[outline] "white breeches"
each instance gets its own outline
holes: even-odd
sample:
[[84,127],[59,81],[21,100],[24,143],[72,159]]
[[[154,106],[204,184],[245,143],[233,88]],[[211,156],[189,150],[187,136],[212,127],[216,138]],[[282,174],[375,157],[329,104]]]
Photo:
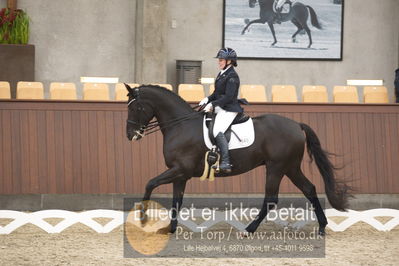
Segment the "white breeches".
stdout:
[[213,131],[214,138],[215,137],[221,132],[224,133],[229,127],[238,113],[236,112],[230,112],[223,109],[218,106],[215,109],[216,116]]
[[280,8],[285,4],[286,0],[278,0],[276,5],[276,9],[279,9]]

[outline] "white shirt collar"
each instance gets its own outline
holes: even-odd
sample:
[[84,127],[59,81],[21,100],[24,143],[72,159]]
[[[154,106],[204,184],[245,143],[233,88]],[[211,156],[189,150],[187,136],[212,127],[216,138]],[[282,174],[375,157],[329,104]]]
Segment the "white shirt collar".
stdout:
[[231,65],[230,65],[225,69],[220,71],[220,75],[222,75],[231,67],[233,66]]

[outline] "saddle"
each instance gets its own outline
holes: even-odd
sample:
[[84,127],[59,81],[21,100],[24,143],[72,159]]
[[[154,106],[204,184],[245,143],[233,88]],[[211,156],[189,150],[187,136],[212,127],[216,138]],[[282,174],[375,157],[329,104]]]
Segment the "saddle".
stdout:
[[[214,113],[206,113],[204,123],[208,130],[208,135],[211,142],[212,146],[209,151],[206,152],[205,157],[205,165],[203,174],[199,180],[203,181],[207,179],[210,181],[214,181],[215,173],[219,173],[219,163],[220,155],[218,150],[216,147],[216,143],[215,139],[213,135],[213,131],[216,114]],[[226,131],[225,134],[227,141],[230,142],[231,137],[231,133],[235,134],[236,138],[241,141],[238,135],[232,130],[232,126],[235,125],[242,124],[248,121],[251,118],[243,113],[239,113],[235,118],[232,123]]]
[[280,24],[281,24],[282,20],[286,19],[291,12],[292,8],[293,2],[289,0],[286,0],[281,7],[277,7],[279,0],[275,0],[273,6],[273,12],[277,14],[276,22]]
[[[229,142],[231,137],[231,133],[235,134],[235,136],[239,139],[238,135],[232,130],[232,125],[240,124],[246,122],[251,118],[245,114],[243,112],[238,114],[235,118],[232,123],[226,131],[225,134],[227,141]],[[215,139],[213,135],[213,131],[216,114],[214,113],[206,113],[206,115],[205,122],[208,129],[208,134],[210,139],[212,143],[212,145],[216,145]]]
[[273,4],[273,11],[276,12],[279,8],[281,11],[281,13],[289,13],[289,10],[290,12],[292,6],[295,1],[296,0],[285,0],[285,1],[280,3],[280,7],[279,4],[280,0],[275,0]]

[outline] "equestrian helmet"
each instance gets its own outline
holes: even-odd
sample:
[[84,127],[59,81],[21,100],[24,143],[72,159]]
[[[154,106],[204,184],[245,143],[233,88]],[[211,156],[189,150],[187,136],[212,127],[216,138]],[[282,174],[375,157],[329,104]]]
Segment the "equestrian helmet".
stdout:
[[236,61],[237,59],[237,55],[236,51],[231,48],[223,48],[219,50],[216,56],[216,58],[228,60],[232,60]]

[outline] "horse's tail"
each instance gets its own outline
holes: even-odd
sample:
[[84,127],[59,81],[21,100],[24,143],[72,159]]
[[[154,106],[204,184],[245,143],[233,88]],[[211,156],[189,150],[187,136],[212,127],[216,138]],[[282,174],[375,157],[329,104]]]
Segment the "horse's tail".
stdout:
[[318,29],[322,30],[320,29],[322,29],[321,23],[320,25],[317,15],[314,10],[311,6],[307,5],[306,7],[308,8],[311,16],[311,24]]
[[314,157],[317,166],[323,178],[325,185],[325,190],[328,200],[333,208],[341,211],[345,211],[348,207],[348,198],[351,197],[350,191],[353,190],[342,181],[337,180],[335,177],[335,171],[336,169],[328,157],[329,153],[321,148],[320,142],[315,132],[306,124],[300,123],[300,128],[305,132],[308,153],[312,162]]

